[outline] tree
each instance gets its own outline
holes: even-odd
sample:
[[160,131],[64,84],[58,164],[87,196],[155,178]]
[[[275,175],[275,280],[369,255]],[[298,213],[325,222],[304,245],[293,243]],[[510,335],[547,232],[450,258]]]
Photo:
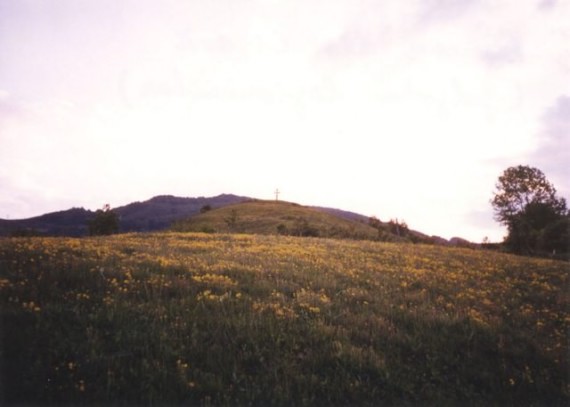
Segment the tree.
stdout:
[[224,220],[228,227],[231,232],[236,232],[237,230],[238,223],[239,219],[239,216],[236,209],[232,209],[229,216],[225,218],[224,219]]
[[376,217],[375,216],[371,216],[368,221],[369,226],[374,227],[372,228],[378,229],[382,228],[382,224],[380,220]]
[[294,230],[293,231],[293,235],[304,237],[319,237],[320,233],[318,229],[314,226],[310,225],[306,218],[300,217],[295,222]]
[[539,169],[527,166],[519,166],[515,167],[510,167],[500,176],[496,186],[497,190],[491,202],[495,211],[495,219],[506,226],[508,226],[522,214],[529,204],[543,204],[549,207],[559,215],[564,215],[566,211],[566,203],[564,199],[556,197],[556,190]]
[[404,237],[408,235],[409,234],[409,230],[408,226],[405,221],[396,219],[391,219],[388,224],[391,233],[392,233],[400,237]]
[[505,241],[507,248],[516,253],[523,254],[540,254],[557,250],[568,251],[568,240],[558,234],[568,223],[568,213],[565,199],[556,196],[556,190],[539,169],[527,166],[519,166],[506,169],[497,182],[495,195],[491,201],[495,212],[495,220],[508,227],[508,235]]
[[88,226],[90,235],[109,235],[118,232],[119,228],[119,222],[117,214],[111,209],[109,204],[105,204],[103,208],[96,211],[94,218],[90,220]]

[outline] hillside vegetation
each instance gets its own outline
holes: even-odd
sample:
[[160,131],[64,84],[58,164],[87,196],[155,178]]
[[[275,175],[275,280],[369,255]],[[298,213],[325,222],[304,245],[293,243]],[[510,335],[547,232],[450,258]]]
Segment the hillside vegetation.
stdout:
[[161,233],[77,239],[67,238],[22,238],[0,239],[0,305],[2,325],[2,403],[15,403],[228,405],[567,405],[568,401],[568,263],[511,256],[492,252],[364,241],[278,236],[183,233]]
[[[189,231],[197,232],[240,233],[263,234],[274,234],[298,236],[351,238],[377,240],[380,232],[366,223],[349,220],[314,208],[302,206],[298,204],[280,201],[273,201],[251,200],[251,201],[225,206],[221,208],[213,209],[174,224],[172,231],[185,232]],[[382,234],[383,240],[404,240],[386,232]]]

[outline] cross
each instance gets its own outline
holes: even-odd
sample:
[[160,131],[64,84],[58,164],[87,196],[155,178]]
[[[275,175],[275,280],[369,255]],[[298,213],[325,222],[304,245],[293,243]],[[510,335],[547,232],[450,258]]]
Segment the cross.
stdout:
[[275,200],[278,201],[278,197],[280,192],[277,188],[274,193],[275,193]]

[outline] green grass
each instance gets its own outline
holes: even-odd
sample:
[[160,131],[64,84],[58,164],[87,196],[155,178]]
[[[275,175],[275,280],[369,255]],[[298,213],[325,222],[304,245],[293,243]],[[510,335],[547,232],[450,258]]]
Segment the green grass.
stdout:
[[[173,226],[173,231],[186,232],[206,232],[263,234],[303,236],[312,236],[378,240],[379,234],[377,230],[366,224],[345,219],[311,208],[288,202],[283,202],[255,200],[227,206],[196,215],[186,220],[178,222]],[[392,236],[386,232],[386,237],[396,241],[398,236]]]
[[418,245],[278,236],[177,233],[77,239],[55,238],[0,239],[0,298],[2,329],[2,388],[4,404],[27,404],[294,405],[567,405],[569,398],[568,371],[568,263],[526,258],[491,252]]

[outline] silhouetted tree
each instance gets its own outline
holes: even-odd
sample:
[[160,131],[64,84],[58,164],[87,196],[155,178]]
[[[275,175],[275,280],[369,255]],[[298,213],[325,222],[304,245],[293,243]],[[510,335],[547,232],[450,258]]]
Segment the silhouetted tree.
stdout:
[[103,208],[96,211],[95,216],[91,221],[90,219],[88,226],[90,235],[110,235],[118,232],[119,228],[119,220],[117,214],[111,209],[109,204],[105,204]]
[[491,202],[495,212],[495,219],[508,228],[508,235],[504,242],[509,251],[520,254],[538,254],[556,251],[561,252],[568,252],[568,213],[565,199],[556,196],[556,190],[539,169],[527,166],[510,167],[500,176],[496,186],[496,192]]

